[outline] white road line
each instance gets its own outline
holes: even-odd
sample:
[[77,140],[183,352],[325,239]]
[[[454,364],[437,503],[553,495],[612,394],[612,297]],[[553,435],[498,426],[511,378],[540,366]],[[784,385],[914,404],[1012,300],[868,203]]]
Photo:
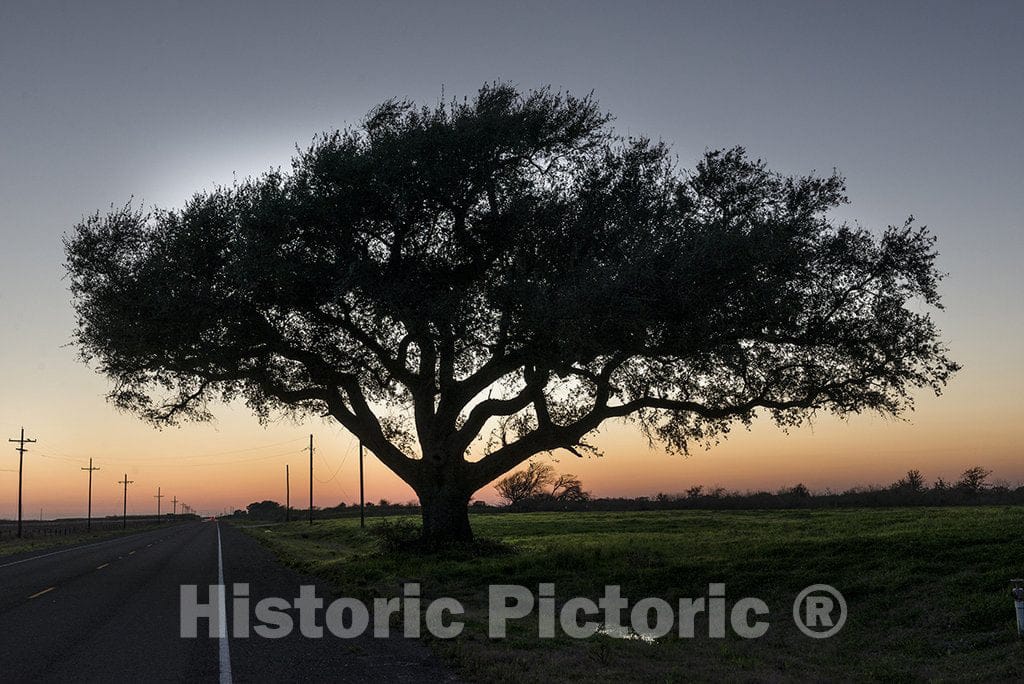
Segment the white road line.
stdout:
[[231,684],[232,680],[228,636],[226,604],[226,587],[224,581],[222,551],[221,536],[218,523],[217,525],[218,545],[218,582],[220,586],[218,610],[219,624],[219,650],[220,684]]

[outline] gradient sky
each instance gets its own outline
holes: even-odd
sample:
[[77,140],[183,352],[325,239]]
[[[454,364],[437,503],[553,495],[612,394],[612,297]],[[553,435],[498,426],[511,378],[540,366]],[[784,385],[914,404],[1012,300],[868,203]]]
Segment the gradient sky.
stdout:
[[[63,275],[61,236],[84,215],[134,198],[146,205],[178,206],[194,191],[283,164],[317,132],[357,122],[370,107],[393,95],[432,102],[440,95],[471,95],[484,82],[500,78],[527,87],[549,84],[581,94],[593,90],[621,132],[665,139],[689,168],[705,149],[741,144],[784,173],[843,172],[853,203],[836,216],[878,230],[911,214],[938,234],[947,310],[937,314],[955,358],[965,366],[940,399],[923,395],[909,423],[862,415],[846,421],[825,418],[788,436],[760,422],[712,451],[671,458],[625,427],[609,427],[595,440],[607,453],[601,460],[559,455],[558,469],[573,472],[597,495],[634,495],[681,491],[696,482],[739,489],[772,488],[801,481],[814,489],[893,481],[911,466],[948,479],[978,462],[1010,482],[1024,481],[1024,423],[1021,419],[1024,228],[1024,77],[1021,48],[1024,2],[470,2],[462,3],[94,2],[3,2],[0,14],[0,438],[14,437],[22,424],[38,442],[25,457],[25,516],[84,514],[87,458],[95,458],[94,511],[101,516],[120,510],[120,476],[129,474],[129,512],[154,511],[157,488],[206,512],[232,509],[263,498],[283,499],[284,465],[292,465],[294,504],[306,504],[307,462],[302,450],[309,431],[317,435],[318,503],[353,501],[357,491],[353,440],[336,425],[277,423],[264,429],[240,407],[222,407],[216,423],[157,431],[105,404],[106,381],[76,361],[69,342],[74,320]],[[369,499],[410,500],[413,493],[371,457],[366,474]],[[16,515],[17,453],[0,450],[0,518]]]

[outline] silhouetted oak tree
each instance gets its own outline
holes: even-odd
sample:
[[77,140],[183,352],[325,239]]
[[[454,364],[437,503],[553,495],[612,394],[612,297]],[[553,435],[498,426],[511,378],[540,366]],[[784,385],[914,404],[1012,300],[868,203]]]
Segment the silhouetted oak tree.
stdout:
[[764,410],[782,426],[796,426],[816,412],[898,414],[911,406],[913,387],[939,391],[954,370],[926,308],[940,306],[932,236],[909,222],[877,234],[831,221],[826,212],[845,201],[842,178],[780,176],[738,149],[707,152],[692,172],[678,171],[666,146],[646,139],[619,139],[593,100],[497,84],[484,87],[474,99],[421,107],[392,100],[377,107],[358,128],[323,135],[293,160],[292,168],[196,194],[182,209],[144,211],[130,206],[86,218],[65,240],[82,357],[113,380],[112,402],[160,424],[207,417],[210,400],[244,400],[261,418],[279,410],[331,416],[358,437],[421,497],[425,539],[435,544],[472,538],[466,507],[472,494],[538,452],[565,449],[579,455],[589,448],[585,437],[609,419],[629,419],[672,451],[710,442]]

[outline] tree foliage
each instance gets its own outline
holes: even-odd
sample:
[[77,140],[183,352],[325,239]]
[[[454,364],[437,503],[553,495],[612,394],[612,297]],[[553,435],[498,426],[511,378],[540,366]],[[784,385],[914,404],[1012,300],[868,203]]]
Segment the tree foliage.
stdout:
[[555,476],[554,468],[550,465],[537,462],[531,462],[526,469],[521,470],[511,473],[498,481],[495,488],[501,498],[510,505],[527,499],[541,492],[543,488],[554,480]]
[[786,177],[736,149],[709,151],[690,172],[680,171],[666,145],[643,138],[619,138],[593,99],[493,83],[470,99],[423,106],[391,100],[374,109],[358,127],[321,135],[294,159],[291,168],[198,193],[180,209],[117,208],[85,218],[66,239],[67,262],[78,320],[76,338],[84,358],[113,380],[112,402],[159,424],[210,417],[210,402],[242,399],[263,419],[278,411],[333,416],[421,495],[428,529],[452,523],[444,515],[430,523],[426,511],[442,500],[464,506],[473,492],[540,452],[565,449],[581,456],[588,448],[586,437],[607,420],[628,419],[673,451],[708,444],[763,411],[784,427],[796,426],[819,411],[898,415],[911,406],[914,388],[941,389],[955,368],[926,309],[940,306],[933,236],[909,221],[877,233],[832,221],[827,212],[847,200],[839,175]]
[[250,503],[246,508],[246,513],[250,519],[259,520],[284,520],[286,512],[284,506],[275,501],[267,500]]
[[590,494],[582,489],[582,482],[576,475],[569,473],[563,473],[558,476],[552,484],[550,492],[543,493],[558,503],[571,502],[580,502],[590,500]]
[[992,471],[981,466],[974,466],[965,470],[956,484],[956,487],[975,494],[988,486],[987,481]]
[[918,469],[912,469],[907,472],[906,476],[898,480],[892,485],[891,489],[913,493],[918,493],[926,490],[926,483],[924,477]]
[[571,473],[558,474],[551,465],[534,461],[524,469],[509,474],[498,481],[494,488],[507,504],[515,505],[531,499],[542,499],[552,502],[581,502],[589,499],[589,495],[583,489],[581,480]]

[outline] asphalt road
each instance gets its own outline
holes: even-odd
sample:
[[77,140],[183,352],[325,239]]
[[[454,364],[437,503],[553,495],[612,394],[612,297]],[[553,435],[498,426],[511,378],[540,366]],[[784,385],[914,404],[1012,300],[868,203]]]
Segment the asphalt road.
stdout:
[[[218,584],[221,576],[229,588],[235,583],[249,583],[251,607],[264,597],[279,597],[290,601],[299,595],[299,585],[314,583],[283,567],[256,541],[228,525],[215,522],[192,522],[67,549],[0,557],[0,682],[45,681],[239,681],[381,681],[412,682],[452,680],[450,673],[418,641],[400,638],[374,639],[368,636],[342,640],[325,631],[322,639],[302,637],[297,610],[287,609],[297,627],[286,638],[268,639],[252,633],[246,637],[209,638],[206,620],[199,620],[199,637],[185,639],[180,634],[180,586],[197,585],[200,604],[209,601],[209,585]],[[227,626],[234,618],[230,591],[225,602]],[[316,592],[327,604],[331,597],[322,586]]]

